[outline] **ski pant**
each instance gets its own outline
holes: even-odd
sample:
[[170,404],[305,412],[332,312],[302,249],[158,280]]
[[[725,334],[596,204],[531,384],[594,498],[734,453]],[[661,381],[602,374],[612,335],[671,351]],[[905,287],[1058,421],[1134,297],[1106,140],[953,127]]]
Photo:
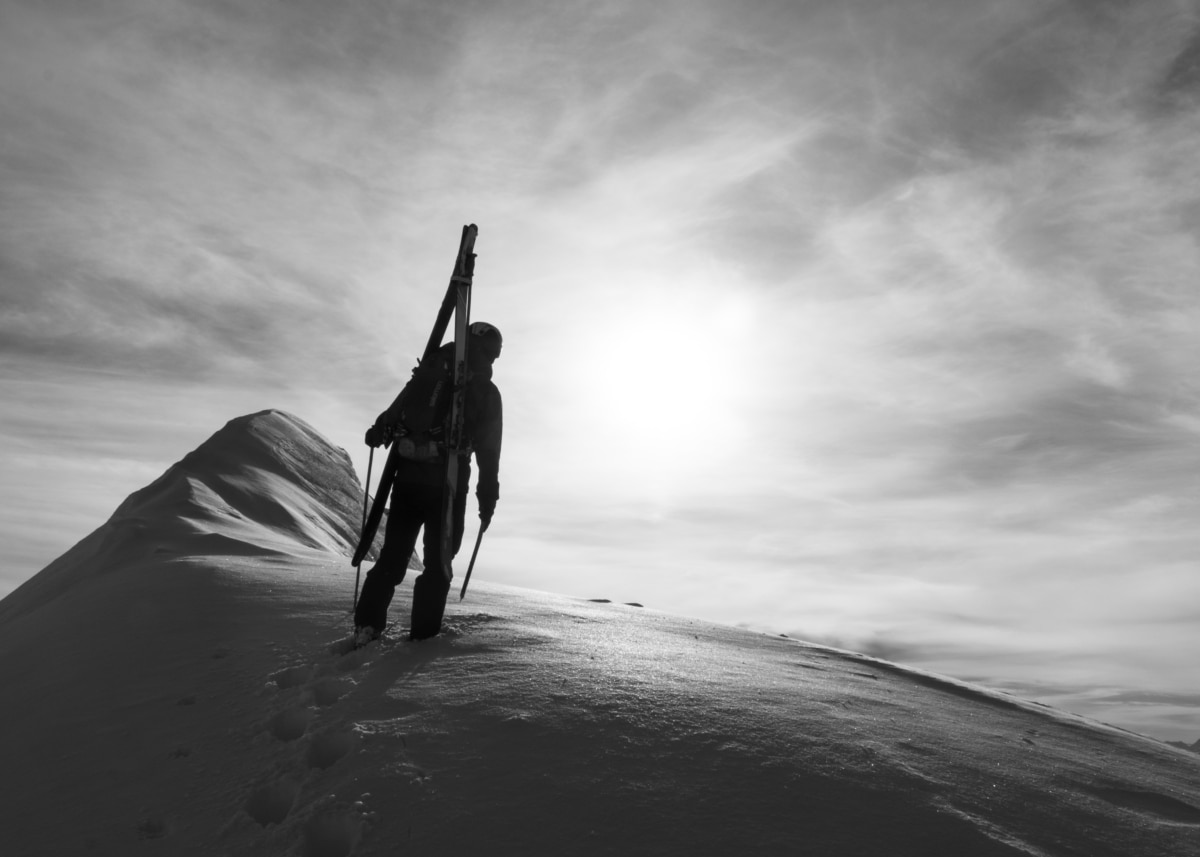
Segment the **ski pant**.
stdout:
[[[397,481],[393,487],[384,540],[377,562],[367,573],[355,612],[355,626],[370,626],[382,632],[395,589],[404,579],[419,534],[423,528],[423,556],[424,570],[419,578],[423,598],[432,600],[420,608],[436,612],[438,626],[449,588],[449,581],[443,572],[442,535],[444,524],[442,516],[442,485],[402,482]],[[464,531],[466,491],[456,492],[453,514],[452,554],[446,560],[447,566],[460,549]],[[419,606],[414,596],[414,626]]]

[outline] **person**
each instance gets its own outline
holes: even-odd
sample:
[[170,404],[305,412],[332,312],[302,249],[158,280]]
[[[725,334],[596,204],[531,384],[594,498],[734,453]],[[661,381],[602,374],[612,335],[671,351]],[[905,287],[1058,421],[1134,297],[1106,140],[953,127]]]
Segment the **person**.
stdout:
[[[412,443],[398,447],[398,458],[384,540],[376,563],[367,573],[355,611],[355,640],[360,645],[381,635],[396,587],[403,581],[419,534],[423,527],[423,571],[414,584],[410,638],[421,639],[438,634],[450,584],[450,560],[458,553],[463,539],[466,502],[471,472],[470,461],[472,450],[479,469],[476,492],[481,529],[488,530],[499,496],[498,474],[502,434],[502,398],[492,379],[493,365],[504,345],[499,329],[485,322],[475,322],[468,327],[467,378],[464,400],[465,451],[460,454],[453,515],[452,556],[442,557],[444,522],[442,500],[446,471],[445,450],[431,459],[426,455],[411,455]],[[366,433],[366,443],[374,448],[385,444],[398,434],[404,395],[403,391]],[[453,366],[454,342],[440,347],[437,358]]]

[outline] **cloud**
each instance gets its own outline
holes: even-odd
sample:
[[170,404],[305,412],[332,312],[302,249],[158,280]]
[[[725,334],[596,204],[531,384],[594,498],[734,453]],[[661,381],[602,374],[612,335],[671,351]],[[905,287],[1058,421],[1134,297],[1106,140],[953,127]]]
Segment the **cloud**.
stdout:
[[[235,373],[268,381],[329,368],[331,351],[361,355],[349,342],[382,338],[385,332],[365,323],[355,296],[378,263],[379,235],[365,226],[378,196],[360,170],[331,173],[339,139],[308,134],[334,102],[317,94],[309,111],[289,104],[287,92],[252,89],[209,54],[229,34],[219,29],[192,52],[169,43],[173,28],[195,23],[178,8],[159,6],[114,33],[105,16],[17,9],[6,43],[5,80],[18,96],[5,102],[5,126],[16,129],[5,141],[6,194],[0,201],[3,342],[10,359],[53,360],[65,366],[96,366],[188,381]],[[303,347],[316,336],[327,343],[322,357]]]

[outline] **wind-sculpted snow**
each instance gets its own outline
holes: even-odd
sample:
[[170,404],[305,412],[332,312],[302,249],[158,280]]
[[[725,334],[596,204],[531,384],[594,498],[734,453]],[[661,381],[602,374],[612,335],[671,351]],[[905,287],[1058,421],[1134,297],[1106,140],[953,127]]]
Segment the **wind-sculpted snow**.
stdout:
[[[37,610],[0,609],[0,682],[6,697],[0,803],[4,853],[126,855],[133,853],[369,857],[409,853],[559,855],[817,855],[835,857],[1179,857],[1200,854],[1200,756],[1011,696],[862,655],[667,614],[638,606],[510,589],[479,579],[466,602],[451,601],[441,637],[411,644],[404,633],[410,589],[400,589],[391,613],[400,623],[362,650],[346,649],[353,582],[341,513],[315,505],[351,490],[330,447],[315,442],[302,422],[264,413],[232,424],[117,511],[126,528],[106,531],[110,559],[139,557],[132,571],[110,568],[71,588],[63,571],[40,583],[47,598]],[[279,458],[263,453],[259,442],[286,450]],[[330,468],[302,467],[330,455]]]
[[301,554],[318,551],[349,555],[356,544],[361,521],[362,489],[346,451],[332,445],[302,420],[278,410],[269,410],[234,419],[149,485],[130,495],[104,524],[12,594],[0,607],[0,620],[37,608],[83,581],[149,564],[160,566],[164,559],[196,556]]
[[154,528],[156,540],[165,532],[174,531],[180,535],[213,534],[245,543],[245,553],[271,552],[295,547],[349,552],[356,541],[362,500],[361,489],[347,453],[329,443],[304,422],[286,413],[271,410],[233,420],[147,487],[133,494],[118,508],[110,523]]

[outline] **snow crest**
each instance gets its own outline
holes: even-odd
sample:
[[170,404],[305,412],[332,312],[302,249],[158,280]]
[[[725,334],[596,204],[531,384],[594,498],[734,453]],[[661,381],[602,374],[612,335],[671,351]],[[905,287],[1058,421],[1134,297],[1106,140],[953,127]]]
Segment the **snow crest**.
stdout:
[[357,542],[362,514],[363,490],[346,451],[331,444],[307,423],[291,414],[271,409],[233,419],[150,484],[130,495],[105,523],[0,602],[0,622],[35,610],[84,581],[137,566],[161,567],[164,561],[177,557],[303,555],[316,551],[350,556]]

